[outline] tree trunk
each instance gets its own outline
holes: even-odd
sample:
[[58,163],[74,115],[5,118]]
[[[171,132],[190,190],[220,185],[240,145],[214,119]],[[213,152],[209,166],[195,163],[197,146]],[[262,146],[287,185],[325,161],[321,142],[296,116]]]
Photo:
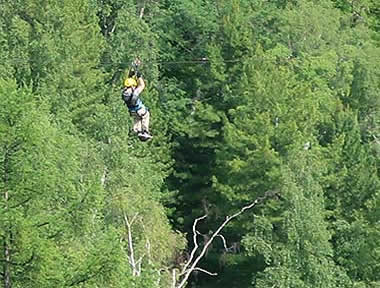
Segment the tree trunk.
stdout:
[[10,274],[11,276],[10,269],[10,250],[7,242],[5,238],[4,240],[4,260],[5,260],[3,265],[4,281],[4,288],[11,288],[11,279]]
[[[4,288],[11,288],[11,274],[10,263],[11,258],[10,247],[7,235],[6,234],[3,238],[3,256],[4,254],[3,270]],[[4,165],[4,169],[3,182],[5,187],[4,196],[5,208],[5,212],[9,211],[8,210],[8,206],[9,194],[7,190],[8,177],[9,169],[9,157],[8,150],[5,154],[3,165]],[[10,233],[10,229],[9,228],[6,233]]]

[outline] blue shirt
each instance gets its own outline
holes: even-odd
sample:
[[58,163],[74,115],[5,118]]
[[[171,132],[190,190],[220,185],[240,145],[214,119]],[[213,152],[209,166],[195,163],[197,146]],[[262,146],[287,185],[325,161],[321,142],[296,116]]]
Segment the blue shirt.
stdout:
[[138,111],[139,110],[144,107],[145,107],[141,100],[142,99],[137,99],[136,105],[131,107],[128,107],[129,111],[134,112]]

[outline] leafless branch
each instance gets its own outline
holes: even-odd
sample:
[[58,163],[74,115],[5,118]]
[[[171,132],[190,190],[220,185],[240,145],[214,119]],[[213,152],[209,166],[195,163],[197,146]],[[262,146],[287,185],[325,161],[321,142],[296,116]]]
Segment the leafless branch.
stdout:
[[13,209],[24,205],[29,202],[32,198],[33,197],[30,197],[26,199],[17,204],[10,207],[10,209]]
[[149,264],[153,263],[151,261],[152,258],[151,253],[151,244],[149,240],[149,239],[146,240],[146,244],[145,246],[147,250],[148,260]]
[[193,239],[194,247],[191,252],[190,256],[182,270],[180,274],[181,275],[183,275],[186,271],[188,267],[191,263],[193,260],[195,254],[198,249],[199,246],[197,240],[197,236],[199,233],[196,229],[198,222],[206,218],[207,216],[207,214],[196,219],[195,220],[193,224]]
[[[151,244],[149,239],[147,236],[145,245],[146,251],[146,253],[148,257],[148,263],[151,264],[152,264],[151,258],[152,260],[151,251]],[[142,220],[141,219],[141,223],[144,233],[144,235],[148,235],[146,228]]]
[[217,274],[218,273],[213,273],[201,268],[197,267],[192,271],[200,271],[204,273],[212,276],[216,276]]
[[[218,236],[225,240],[223,236],[220,233],[222,230],[229,222],[243,213],[247,210],[252,209],[253,207],[267,199],[267,198],[275,196],[278,193],[274,191],[267,191],[263,196],[258,198],[250,204],[245,206],[238,211],[234,214],[230,216],[226,216],[224,221],[216,230],[206,242],[198,256],[194,259],[195,254],[197,251],[199,246],[197,242],[197,235],[200,234],[196,229],[196,227],[199,221],[205,219],[207,215],[202,216],[198,218],[194,221],[193,228],[193,237],[194,247],[191,253],[190,257],[187,261],[179,274],[179,283],[180,284],[176,285],[176,281],[175,268],[173,271],[173,283],[172,287],[177,288],[183,288],[187,282],[188,278],[189,278],[191,273],[196,270],[204,272],[210,275],[214,275],[214,274],[196,266],[199,262],[204,256],[208,248],[212,243],[214,239]],[[226,246],[225,242],[224,240],[225,248]]]
[[126,213],[125,212],[123,213],[124,219],[124,220],[128,235],[128,250],[129,254],[128,259],[133,271],[133,276],[138,276],[140,275],[142,258],[144,255],[140,257],[140,258],[137,262],[135,259],[133,243],[132,232],[132,225],[133,223],[136,219],[138,215],[138,213],[137,213],[133,216],[131,220],[130,221]]
[[222,234],[218,234],[220,235],[216,235],[222,239],[223,245],[226,252],[228,251],[227,243],[223,235]]
[[140,11],[139,18],[142,19],[144,14],[145,7],[142,7]]
[[108,171],[107,167],[105,166],[103,170],[103,173],[101,179],[101,183],[104,188],[107,180],[108,172]]
[[172,272],[172,288],[176,288],[176,269],[173,269]]
[[116,26],[116,22],[115,24],[111,30],[110,33],[113,33],[115,31],[117,24]]

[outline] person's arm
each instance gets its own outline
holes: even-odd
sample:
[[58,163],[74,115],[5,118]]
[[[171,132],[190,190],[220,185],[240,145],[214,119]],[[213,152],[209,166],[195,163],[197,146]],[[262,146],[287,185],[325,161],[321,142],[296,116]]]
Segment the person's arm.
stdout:
[[138,86],[134,89],[131,101],[133,103],[137,103],[139,96],[144,89],[145,87],[145,83],[142,77],[139,77],[137,80]]
[[141,93],[145,88],[145,83],[142,77],[139,77],[137,80],[137,84],[138,84],[134,91],[134,97],[139,97],[139,96]]

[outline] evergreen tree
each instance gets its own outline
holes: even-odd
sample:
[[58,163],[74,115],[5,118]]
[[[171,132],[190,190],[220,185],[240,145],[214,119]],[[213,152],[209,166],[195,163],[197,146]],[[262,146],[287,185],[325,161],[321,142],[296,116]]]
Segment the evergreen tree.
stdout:
[[[364,285],[370,285],[370,283],[378,281],[375,265],[367,263],[370,259],[377,263],[378,255],[374,254],[367,244],[368,238],[376,237],[378,230],[370,224],[377,218],[376,209],[373,205],[378,197],[379,183],[375,159],[372,155],[368,144],[364,145],[361,140],[360,129],[354,113],[348,111],[337,113],[336,137],[329,148],[329,171],[325,179],[326,195],[328,202],[327,208],[331,211],[331,225],[335,232],[333,239],[334,249],[337,262],[347,269],[353,281],[358,282],[363,281]],[[370,241],[376,246],[376,241]],[[368,268],[374,266],[374,270]]]
[[[323,191],[317,180],[321,175],[321,164],[317,159],[319,153],[310,151],[294,151],[282,171],[282,179],[283,183],[281,191],[284,203],[283,220],[273,225],[260,225],[260,220],[256,229],[245,237],[244,241],[249,253],[264,256],[267,267],[255,277],[254,287],[270,287],[274,285],[284,287],[351,287],[350,281],[342,269],[337,266],[332,259],[333,255],[333,250],[330,242],[331,236],[325,216],[323,197]],[[265,215],[257,217],[260,219]]]
[[65,123],[68,129],[72,129],[73,124],[82,129],[87,126],[86,132],[94,134],[101,123],[96,123],[96,111],[102,111],[101,101],[103,92],[101,86],[103,79],[102,72],[97,68],[104,43],[100,34],[94,7],[89,2],[67,1],[63,3],[59,1],[30,1],[26,3],[19,1],[14,1],[2,5],[2,18],[4,22],[6,45],[4,53],[8,53],[11,65],[14,70],[14,76],[19,85],[32,85],[35,95],[47,99],[58,122]]
[[[83,281],[93,277],[95,271],[103,271],[100,249],[94,250],[93,246],[97,246],[104,240],[99,233],[93,238],[87,237],[97,231],[97,223],[93,221],[99,206],[99,197],[101,197],[100,176],[94,171],[84,167],[88,162],[96,163],[92,155],[81,154],[90,148],[83,145],[74,137],[62,133],[49,120],[47,105],[37,105],[32,96],[31,89],[17,89],[15,81],[1,79],[1,138],[2,142],[1,159],[2,188],[1,220],[2,256],[2,267],[5,272],[2,276],[4,287],[28,286],[33,287],[63,287],[74,280],[77,271],[88,265],[83,274]],[[83,257],[80,264],[73,260]],[[88,266],[93,261],[93,266]]]

